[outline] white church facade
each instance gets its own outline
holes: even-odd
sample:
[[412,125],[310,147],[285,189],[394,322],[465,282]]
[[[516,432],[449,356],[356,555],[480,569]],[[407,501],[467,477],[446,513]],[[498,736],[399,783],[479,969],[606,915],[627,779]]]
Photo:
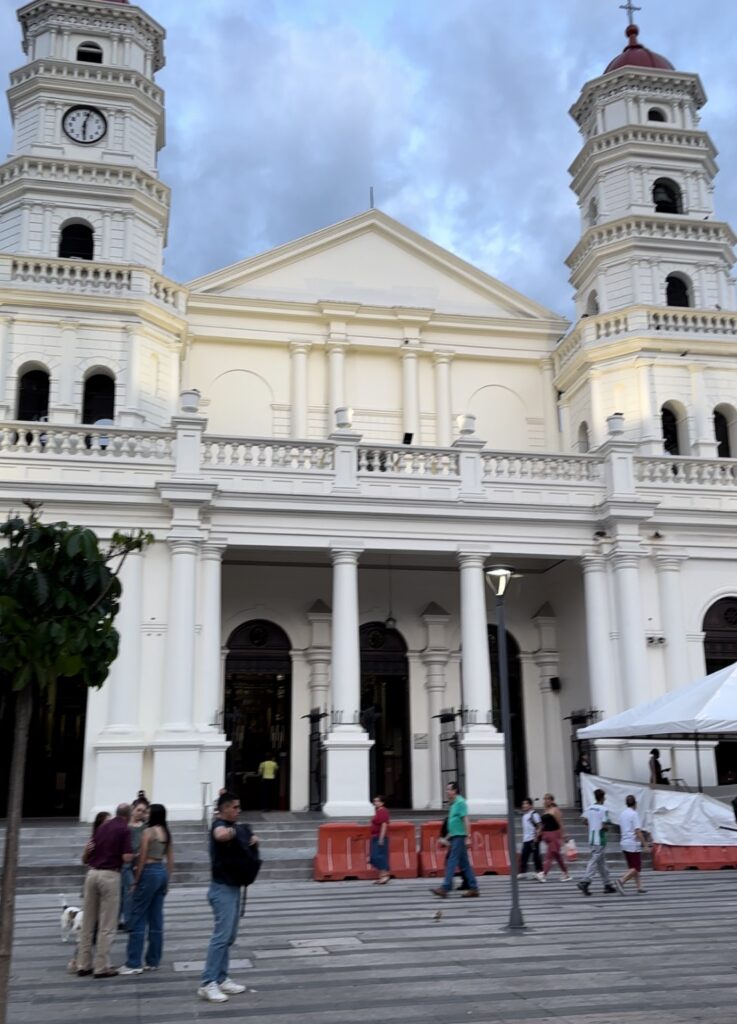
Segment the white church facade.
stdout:
[[[163,65],[163,28],[128,0],[33,0],[19,10],[25,63],[9,77],[14,152],[0,168],[0,513],[29,498],[44,502],[44,517],[86,524],[104,538],[117,529],[149,529],[155,542],[122,568],[121,652],[102,691],[86,694],[65,680],[37,711],[31,748],[32,813],[92,815],[143,788],[179,819],[192,819],[227,780],[248,807],[259,807],[258,764],[271,752],[279,762],[278,807],[353,816],[367,814],[372,790],[397,807],[440,808],[444,780],[460,773],[473,813],[501,813],[505,800],[494,609],[483,571],[493,561],[516,569],[506,604],[516,796],[554,791],[562,804],[574,800],[575,727],[665,692],[737,659],[737,319],[732,273],[735,235],[714,213],[715,146],[698,125],[705,96],[700,80],[643,47],[631,25],[626,50],[583,89],[572,110],[583,140],[570,174],[581,212],[581,236],[568,261],[577,302],[574,325],[375,210],[183,285],[162,275],[170,196],[157,174],[157,155],[164,143],[164,98],[154,78]],[[593,751],[600,772],[646,780],[649,742],[607,741]],[[737,768],[737,744],[711,744],[702,749],[703,780],[714,785]],[[695,778],[693,749],[675,742],[660,749],[678,777]]]

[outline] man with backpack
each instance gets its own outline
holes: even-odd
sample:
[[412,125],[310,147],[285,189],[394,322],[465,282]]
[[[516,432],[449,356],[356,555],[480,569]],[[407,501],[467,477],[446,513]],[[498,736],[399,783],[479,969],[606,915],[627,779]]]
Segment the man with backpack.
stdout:
[[243,993],[247,988],[228,977],[229,951],[237,936],[241,904],[241,888],[250,884],[255,878],[261,865],[257,848],[258,838],[252,834],[248,826],[236,822],[241,810],[239,798],[226,790],[218,798],[216,815],[210,830],[210,851],[212,878],[208,893],[208,898],[214,914],[214,927],[198,994],[205,1001],[220,1003],[227,1001],[229,996]]

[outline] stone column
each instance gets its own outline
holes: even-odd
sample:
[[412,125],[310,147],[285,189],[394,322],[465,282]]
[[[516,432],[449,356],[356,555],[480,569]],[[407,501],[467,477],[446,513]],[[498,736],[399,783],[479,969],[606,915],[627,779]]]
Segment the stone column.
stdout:
[[329,394],[329,419],[331,423],[336,409],[346,406],[345,395],[344,366],[346,342],[331,340],[328,346]]
[[605,422],[601,390],[601,373],[593,370],[589,374],[589,382],[591,417],[589,436],[591,449],[598,448],[604,439]]
[[199,704],[198,712],[199,722],[198,727],[208,732],[219,731],[218,714],[222,710],[220,688],[222,637],[222,598],[221,591],[222,559],[228,543],[224,540],[210,538],[202,547],[200,553],[200,615],[201,629],[199,637],[198,680],[196,688]]
[[655,553],[655,562],[660,602],[661,626],[665,640],[664,654],[666,671],[666,693],[688,684],[691,678],[689,668],[689,654],[681,579],[681,566],[686,560],[686,555],[663,551]]
[[718,448],[714,431],[712,410],[707,409],[707,401],[704,377],[704,368],[702,364],[695,363],[690,365],[692,403],[694,428],[693,439],[691,446],[693,456],[716,459]]
[[639,362],[637,366],[640,406],[641,431],[639,449],[640,455],[661,455],[663,451],[662,429],[659,416],[655,408],[655,389],[653,375],[653,364],[649,362]]
[[93,807],[92,813],[115,806],[120,801],[121,780],[125,779],[131,793],[141,789],[144,745],[139,716],[139,693],[141,682],[141,638],[144,554],[140,552],[131,552],[126,558],[120,573],[122,591],[119,612],[114,623],[120,635],[119,653],[111,668],[109,679],[105,688],[108,697],[107,724],[94,743],[95,758]]
[[415,343],[406,339],[401,351],[402,367],[403,433],[412,435],[414,445],[419,443],[419,393],[418,370],[418,351]]
[[439,717],[445,704],[446,674],[450,654],[447,639],[447,627],[450,620],[449,614],[437,604],[431,602],[420,615],[426,628],[427,642],[421,657],[426,669],[425,687],[427,694],[428,711],[429,761],[429,807],[442,809],[443,797],[441,774],[440,741],[441,725]]
[[306,658],[310,668],[309,688],[310,694],[310,709],[317,708],[321,711],[325,711],[329,708],[330,696],[331,627],[332,614],[328,605],[318,599],[306,613],[311,629],[311,643],[306,652]]
[[129,324],[124,327],[124,336],[126,351],[126,366],[124,380],[124,389],[125,403],[118,413],[116,418],[121,426],[137,428],[142,427],[145,421],[145,417],[140,408],[141,339],[138,326]]
[[436,428],[436,446],[441,447],[449,447],[453,440],[450,372],[452,352],[436,351],[433,355],[435,386]]
[[307,421],[308,405],[307,360],[310,345],[300,342],[294,342],[290,345],[291,367],[291,397],[290,436],[294,439],[303,439],[307,437],[308,427]]
[[[599,712],[602,719],[610,716],[624,709],[625,703],[617,692],[615,679],[616,675],[615,650],[612,635],[607,561],[601,554],[592,552],[583,555],[581,561],[583,573],[587,656],[591,709]],[[600,774],[618,777],[621,761],[618,742],[600,741],[596,743],[597,753],[597,768]]]
[[13,390],[9,375],[11,339],[13,317],[6,315],[0,315],[0,420],[14,419],[16,414]]
[[331,686],[333,721],[325,745],[327,760],[327,800],[323,809],[327,816],[368,815],[371,809],[369,790],[369,752],[372,742],[358,721],[360,709],[360,663],[358,585],[357,567],[361,549],[354,547],[337,547],[330,550],[333,567]]
[[462,691],[464,706],[469,709],[467,724],[461,741],[465,765],[466,795],[471,813],[501,813],[506,806],[503,737],[491,724],[491,680],[484,572],[485,553],[461,550],[458,554],[461,581]]
[[61,320],[60,329],[61,350],[57,386],[55,390],[52,384],[49,408],[49,421],[58,424],[74,424],[81,420],[81,409],[75,401],[75,371],[79,322],[71,320]]
[[626,550],[614,552],[612,560],[615,588],[615,595],[619,636],[620,670],[624,686],[624,707],[632,707],[647,700],[652,696],[649,689],[642,615],[640,580],[640,557],[636,552]]
[[543,721],[545,740],[546,785],[548,789],[558,796],[559,802],[567,802],[570,798],[562,726],[563,717],[558,690],[554,690],[551,681],[559,673],[559,661],[555,613],[547,603],[531,618],[538,635],[538,648],[533,657],[539,673],[539,682],[543,706]]

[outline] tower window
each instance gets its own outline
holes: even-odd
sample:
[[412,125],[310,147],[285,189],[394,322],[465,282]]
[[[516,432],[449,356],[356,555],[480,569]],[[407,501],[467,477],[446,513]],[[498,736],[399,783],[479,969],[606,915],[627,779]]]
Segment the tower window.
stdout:
[[690,282],[684,276],[677,273],[672,273],[666,279],[666,305],[674,307],[689,307],[693,306],[690,286]]
[[591,227],[595,226],[598,222],[599,217],[598,206],[596,199],[592,198],[588,205],[587,216],[588,226]]
[[578,431],[578,451],[581,453],[587,453],[590,449],[589,431],[587,423],[585,421],[580,424]]
[[86,424],[95,424],[104,421],[104,425],[110,425],[114,418],[115,406],[115,379],[105,373],[94,373],[87,378],[84,385],[82,416],[82,422]]
[[77,48],[77,61],[101,64],[103,59],[103,51],[100,45],[94,42],[84,42]]
[[23,421],[46,422],[48,415],[49,393],[49,373],[42,369],[31,369],[22,374],[19,381],[16,418]]
[[652,193],[652,198],[655,208],[655,212],[669,214],[683,214],[683,207],[681,191],[678,185],[670,179],[660,178],[654,182]]
[[655,108],[651,108],[648,112],[647,117],[649,121],[660,122],[666,122],[667,118],[665,114],[661,109]]
[[661,406],[661,425],[664,451],[669,455],[677,456],[688,453],[689,448],[687,410],[679,403],[670,401]]
[[731,451],[729,435],[729,429],[726,417],[722,412],[715,410],[714,415],[714,432],[718,447],[717,454],[719,458],[731,458]]
[[91,226],[83,222],[74,222],[65,226],[61,231],[59,247],[59,257],[92,260],[94,256],[94,232]]
[[599,315],[600,309],[597,291],[593,290],[589,293],[586,305],[586,314],[589,316]]

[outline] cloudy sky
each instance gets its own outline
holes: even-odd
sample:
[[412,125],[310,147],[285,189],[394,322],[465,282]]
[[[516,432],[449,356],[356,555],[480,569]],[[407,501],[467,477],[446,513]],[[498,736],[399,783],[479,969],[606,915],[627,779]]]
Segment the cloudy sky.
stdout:
[[[377,207],[558,312],[571,314],[570,290],[563,261],[580,231],[576,203],[568,188],[568,168],[580,141],[567,111],[585,80],[596,76],[624,45],[625,16],[615,0],[221,0],[145,0],[144,8],[167,28],[167,66],[158,79],[167,92],[168,144],[160,159],[161,175],[173,188],[173,212],[165,271],[175,279],[186,280],[356,214],[368,207],[369,185],[374,185]],[[640,0],[641,41],[667,56],[678,69],[699,72],[709,97],[702,124],[720,149],[717,212],[737,228],[737,133],[735,129],[737,2],[727,0]],[[14,0],[0,0],[0,61],[4,73],[22,63]],[[11,152],[12,138],[7,115],[0,121],[0,153]]]

